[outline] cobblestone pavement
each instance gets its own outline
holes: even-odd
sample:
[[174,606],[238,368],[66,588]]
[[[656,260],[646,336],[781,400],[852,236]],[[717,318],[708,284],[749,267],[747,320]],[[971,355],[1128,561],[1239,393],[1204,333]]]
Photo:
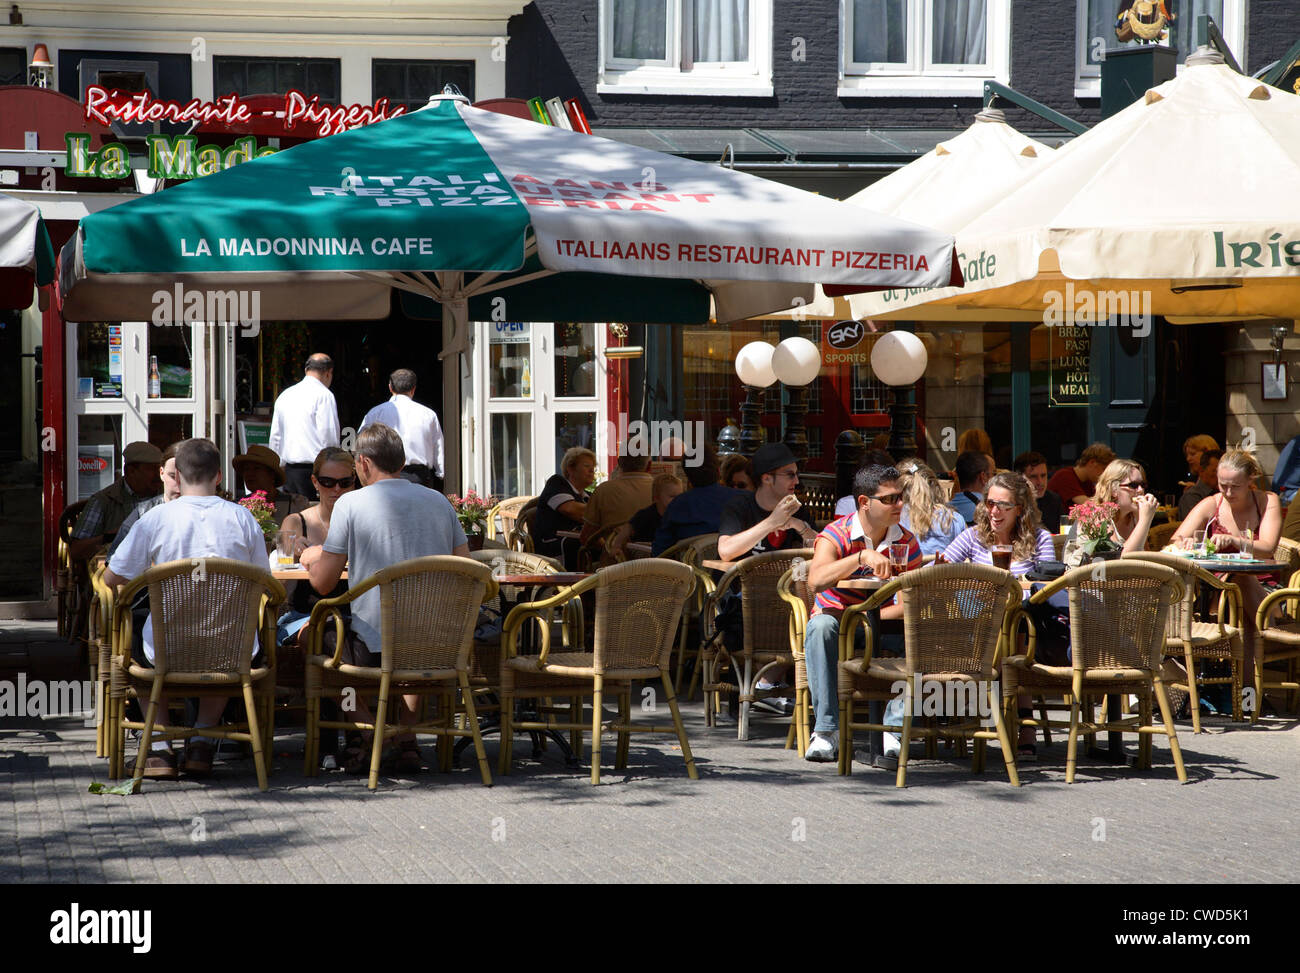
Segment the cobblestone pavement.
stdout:
[[[486,738],[496,786],[483,788],[469,752],[450,776],[431,772],[409,780],[383,777],[377,793],[367,793],[364,779],[335,774],[306,779],[301,768],[302,730],[289,727],[277,735],[270,791],[258,792],[251,759],[220,760],[208,782],[146,782],[142,794],[126,797],[89,794],[90,781],[105,781],[105,761],[93,757],[94,731],[75,719],[0,719],[0,882],[240,882],[799,881],[1293,882],[1295,850],[1300,840],[1300,728],[1294,718],[1265,720],[1255,729],[1211,719],[1200,737],[1179,726],[1190,783],[1179,786],[1162,737],[1154,742],[1155,764],[1149,773],[1082,760],[1075,785],[1064,784],[1064,738],[1022,772],[1025,787],[1011,788],[994,744],[983,776],[971,775],[967,759],[922,760],[918,745],[905,790],[894,788],[894,774],[863,767],[842,779],[832,764],[811,765],[784,748],[786,719],[756,716],[750,742],[737,742],[732,721],[709,730],[699,702],[683,708],[701,780],[689,781],[673,737],[635,735],[627,771],[613,771],[613,740],[607,741],[601,787],[591,788],[587,769],[568,769],[554,746],[532,761],[527,736],[516,740],[514,774],[495,776],[496,738]],[[14,680],[19,659],[11,653],[0,680]]]

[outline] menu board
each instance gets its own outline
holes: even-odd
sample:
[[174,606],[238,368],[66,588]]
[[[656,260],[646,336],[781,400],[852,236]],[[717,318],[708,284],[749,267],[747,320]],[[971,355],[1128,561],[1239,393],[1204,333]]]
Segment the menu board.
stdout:
[[1054,407],[1085,407],[1089,405],[1091,396],[1090,368],[1092,332],[1090,328],[1072,325],[1048,327],[1049,373],[1049,406]]

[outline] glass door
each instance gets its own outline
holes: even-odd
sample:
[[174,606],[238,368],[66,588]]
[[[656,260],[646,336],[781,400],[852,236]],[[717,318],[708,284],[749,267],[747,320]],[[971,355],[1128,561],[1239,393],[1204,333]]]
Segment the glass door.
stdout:
[[476,387],[482,390],[483,414],[474,425],[483,431],[481,438],[470,447],[477,452],[477,461],[466,467],[475,471],[474,487],[499,498],[540,493],[545,480],[558,471],[563,454],[569,447],[584,446],[604,456],[606,407],[603,350],[604,327],[596,324],[488,322],[475,324]]
[[121,470],[122,450],[129,442],[147,440],[162,449],[176,441],[207,433],[205,409],[207,394],[205,324],[155,325],[140,322],[68,323],[68,353],[69,422],[75,433],[68,445],[68,503],[73,503],[112,483]]

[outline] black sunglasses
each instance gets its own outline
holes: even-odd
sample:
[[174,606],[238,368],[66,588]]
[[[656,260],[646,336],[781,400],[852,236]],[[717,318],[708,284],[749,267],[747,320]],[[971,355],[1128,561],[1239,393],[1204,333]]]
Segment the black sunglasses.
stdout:
[[1135,490],[1140,488],[1145,490],[1147,485],[1144,481],[1135,481],[1118,484],[1120,486],[1130,490]]
[[322,487],[329,488],[340,487],[344,489],[350,489],[356,484],[355,476],[350,476],[338,478],[330,477],[321,475],[314,477]]

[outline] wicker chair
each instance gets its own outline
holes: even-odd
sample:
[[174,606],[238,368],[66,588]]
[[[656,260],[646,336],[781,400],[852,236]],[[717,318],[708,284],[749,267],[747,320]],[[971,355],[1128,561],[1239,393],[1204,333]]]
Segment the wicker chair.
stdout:
[[[1170,607],[1165,634],[1164,656],[1183,659],[1188,675],[1187,684],[1170,682],[1166,685],[1189,693],[1194,734],[1202,732],[1199,708],[1199,687],[1213,684],[1230,684],[1233,701],[1233,721],[1242,721],[1242,690],[1244,670],[1244,644],[1242,623],[1242,596],[1238,586],[1223,580],[1181,557],[1153,552],[1137,552],[1123,555],[1125,559],[1142,559],[1170,567],[1182,576],[1185,591],[1182,599]],[[1221,591],[1217,622],[1199,621],[1196,617],[1197,583]],[[1228,677],[1197,677],[1196,660],[1230,661],[1232,674]]]
[[[998,739],[1011,785],[1019,787],[1019,779],[997,684],[997,666],[1007,610],[1022,599],[1020,584],[1008,572],[986,565],[960,563],[938,565],[907,572],[882,586],[870,598],[846,609],[841,621],[839,683],[841,737],[839,770],[844,776],[852,772],[853,734],[859,730],[900,732],[901,742],[895,786],[905,786],[910,743],[914,736],[971,738],[975,743],[972,771],[983,771],[987,739]],[[983,728],[978,712],[949,714],[968,719],[939,726],[917,727],[913,720],[917,692],[922,686],[955,684],[972,686],[976,693],[963,692],[954,699],[978,710],[980,701],[987,701],[995,729]],[[871,628],[866,626],[866,649],[862,658],[854,655],[856,629],[866,623],[866,613],[890,602],[896,593],[903,604],[905,656],[874,659]],[[855,704],[860,701],[895,697],[898,683],[904,683],[904,712],[902,730],[882,724],[854,722]]]
[[[1166,689],[1160,672],[1170,607],[1182,600],[1185,588],[1179,573],[1169,567],[1140,558],[1105,562],[1073,569],[1032,595],[1031,603],[1042,603],[1061,589],[1069,592],[1072,666],[1048,666],[1035,662],[1036,632],[1024,607],[1017,608],[1008,626],[1014,635],[1023,619],[1029,632],[1028,653],[1006,659],[1003,666],[1004,698],[1013,701],[1017,693],[1070,695],[1070,709],[1066,783],[1074,782],[1079,734],[1137,732],[1140,742],[1138,766],[1146,770],[1151,765],[1151,734],[1167,735],[1179,782],[1186,782],[1187,778]],[[1091,701],[1086,721],[1082,714],[1084,695],[1137,694],[1139,701],[1139,716],[1126,718],[1110,713],[1104,721],[1093,721]],[[1152,695],[1159,705],[1163,725],[1153,726]]]
[[1149,529],[1145,546],[1145,551],[1160,553],[1169,543],[1181,524],[1179,521],[1173,521],[1158,525]]
[[[486,550],[470,553],[470,558],[488,566],[492,570],[494,579],[506,575],[526,574],[549,575],[563,572],[563,567],[558,559],[516,551]],[[471,686],[496,690],[500,683],[501,642],[488,643],[475,640],[471,658],[470,675]],[[583,610],[581,600],[568,603],[562,618],[565,645],[581,646],[583,639]]]
[[[618,735],[615,769],[626,767],[631,732],[676,733],[691,780],[698,777],[667,666],[683,606],[696,580],[689,566],[653,557],[611,566],[548,599],[516,606],[507,618],[502,638],[507,652],[502,667],[500,773],[509,774],[514,733],[519,730],[567,730],[578,733],[588,728],[578,718],[567,724],[515,720],[512,701],[521,698],[592,696],[593,700],[591,776],[593,785],[600,783],[601,739],[604,720],[602,702],[606,695],[614,695],[619,701],[619,720],[611,727]],[[550,652],[550,611],[594,589],[595,593],[594,652]],[[660,679],[674,721],[671,727],[631,723],[631,693],[633,680]],[[519,656],[519,636],[528,621],[540,621],[540,653],[536,656]]]
[[[469,678],[473,639],[480,605],[497,595],[498,587],[488,566],[463,557],[429,556],[404,561],[381,570],[351,587],[343,596],[317,602],[308,624],[311,649],[306,669],[307,737],[304,772],[308,777],[317,774],[320,727],[373,732],[368,788],[376,789],[384,739],[405,733],[432,734],[442,738],[469,737],[473,740],[484,786],[492,785]],[[377,586],[381,593],[381,662],[378,668],[343,663],[343,623],[338,608]],[[359,683],[378,690],[378,703],[373,723],[321,720],[320,701],[325,695],[334,696]],[[388,702],[394,693],[438,698],[441,703],[438,722],[418,721],[412,725],[388,725]],[[332,657],[322,653],[324,631],[332,616],[338,643]],[[453,727],[458,689],[462,697],[466,727]]]
[[[487,539],[495,539],[499,536],[508,539],[513,531],[516,519],[524,506],[535,497],[525,495],[512,497],[501,501],[489,512],[487,520],[486,535]],[[498,530],[496,524],[499,517],[502,527]]]
[[78,631],[78,624],[88,592],[86,562],[72,559],[68,550],[72,540],[71,532],[88,501],[82,500],[67,507],[60,516],[57,529],[58,543],[57,551],[58,567],[56,573],[57,615],[57,632],[60,637],[75,638]]
[[[794,561],[811,559],[812,549],[795,549],[752,555],[739,561],[723,575],[709,595],[702,612],[707,648],[702,651],[702,662],[707,726],[715,725],[721,691],[731,688],[731,684],[719,682],[720,665],[729,661],[736,673],[740,704],[737,739],[749,740],[749,719],[752,702],[770,696],[790,696],[790,690],[756,690],[757,681],[768,672],[794,665],[789,633],[789,605],[777,595],[777,583]],[[741,594],[744,635],[742,653],[734,659],[721,636],[715,638],[715,615],[720,598],[738,584]]]
[[[712,556],[716,556],[717,534],[705,534],[686,538],[675,543],[658,555],[662,558],[679,561],[693,568],[696,574],[697,584],[683,612],[677,644],[677,658],[674,687],[680,689],[684,676],[684,667],[692,625],[698,626],[701,611],[705,600],[714,587],[713,575],[698,569],[701,558],[701,550],[707,553],[712,546]],[[700,660],[700,639],[695,645],[691,685],[685,699],[691,699],[698,684],[701,665]]]
[[100,564],[91,576],[92,600],[88,633],[91,657],[94,663],[92,667],[92,681],[96,686],[96,757],[112,757],[111,741],[112,737],[107,720],[107,702],[112,661],[112,644],[114,592],[102,579],[106,564]]
[[1287,580],[1288,587],[1297,587],[1290,582],[1294,574],[1300,570],[1300,543],[1286,538],[1279,538],[1278,544],[1274,554],[1274,558],[1285,565],[1280,571],[1282,577]]
[[520,552],[531,553],[535,552],[533,537],[536,518],[536,498],[531,498],[520,509],[507,540],[510,547]]
[[807,569],[796,572],[793,567],[782,574],[777,585],[778,594],[789,606],[789,630],[790,648],[795,670],[795,712],[785,748],[795,747],[800,757],[804,756],[810,742],[812,709],[804,650],[804,642],[808,620],[815,602],[815,592],[808,580]]
[[[252,748],[259,789],[266,790],[274,692],[275,608],[285,600],[285,588],[265,570],[230,558],[181,559],[152,567],[123,587],[114,604],[115,639],[110,680],[111,730],[115,736],[111,751],[116,763],[109,776],[122,775],[126,730],[141,730],[134,775],[136,782],[143,778],[145,758],[155,737],[168,740],[195,736],[248,742]],[[167,714],[158,714],[163,692],[176,692],[187,697],[242,697],[248,722],[231,727],[193,728],[166,724]],[[139,665],[131,656],[133,625],[131,606],[137,591],[148,588],[155,654],[154,668]],[[125,701],[130,690],[149,700],[143,724],[126,720]],[[258,668],[251,667],[256,639],[266,656]]]
[[[1286,691],[1288,698],[1288,709],[1294,710],[1300,694],[1300,597],[1300,578],[1293,575],[1288,587],[1270,593],[1261,603],[1256,616],[1259,638],[1256,646],[1254,668],[1252,675],[1255,696],[1251,714],[1251,724],[1257,724],[1264,699],[1264,695],[1269,689]],[[1285,618],[1271,618],[1274,608],[1283,603],[1287,604],[1288,612]]]

